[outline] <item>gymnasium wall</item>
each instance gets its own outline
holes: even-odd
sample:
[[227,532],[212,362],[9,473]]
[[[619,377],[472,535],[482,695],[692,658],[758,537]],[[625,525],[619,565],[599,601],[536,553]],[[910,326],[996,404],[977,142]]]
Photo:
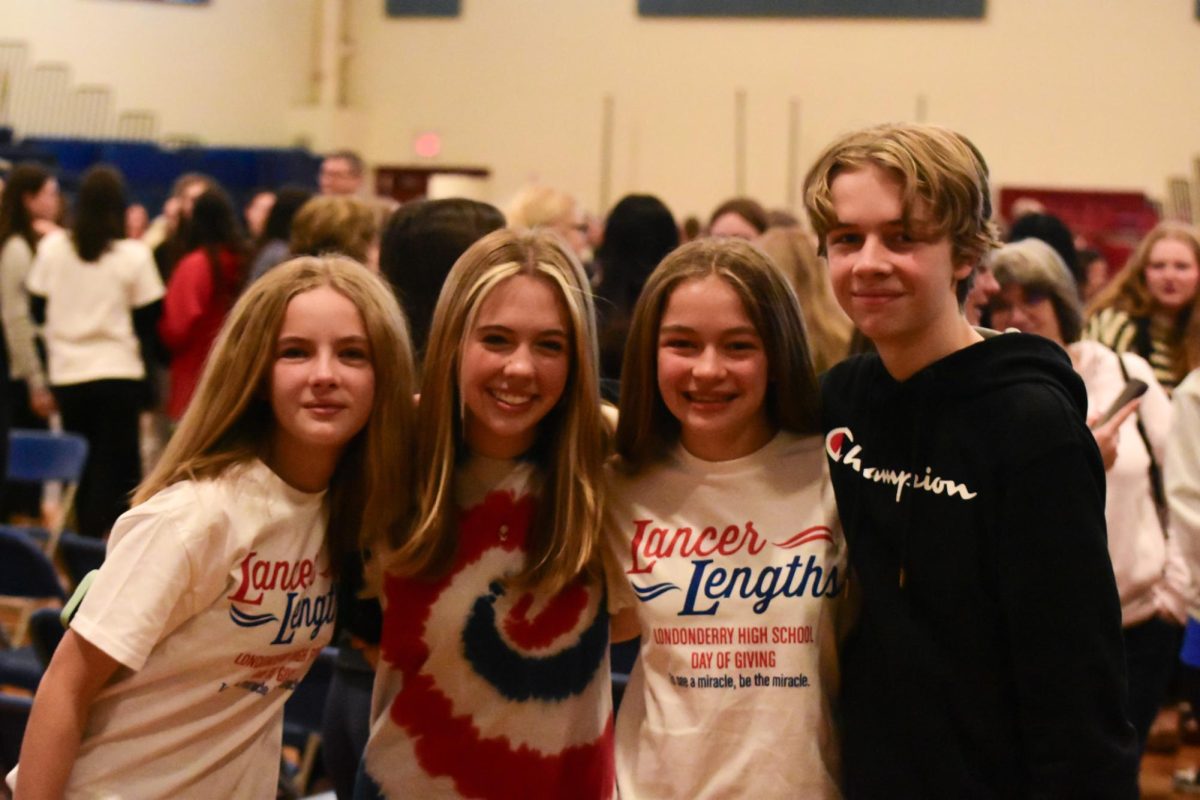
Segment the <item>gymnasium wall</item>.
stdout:
[[116,110],[143,109],[158,112],[160,136],[196,136],[206,143],[237,145],[291,145],[298,134],[290,110],[304,99],[306,71],[311,68],[316,0],[215,0],[206,6],[185,6],[135,0],[0,0],[0,38],[26,42],[31,63],[60,62],[70,65],[74,84],[103,84],[113,89]]
[[[354,142],[374,163],[484,166],[493,170],[492,200],[502,204],[522,182],[535,178],[565,187],[595,209],[601,198],[601,126],[603,97],[612,95],[614,118],[610,203],[628,191],[657,191],[678,214],[702,214],[735,191],[734,98],[739,88],[746,92],[745,190],[774,206],[789,199],[787,163],[789,102],[801,103],[799,161],[802,171],[837,132],[878,121],[917,118],[950,125],[972,136],[989,159],[996,183],[1142,190],[1161,198],[1168,175],[1187,174],[1200,150],[1200,108],[1194,85],[1200,70],[1200,29],[1193,0],[989,0],[984,21],[641,19],[634,0],[463,0],[459,19],[388,19],[381,0],[349,0],[349,30],[356,46],[348,75]],[[304,115],[288,114],[303,95],[306,70],[312,69],[312,29],[317,0],[217,0],[199,9],[130,0],[0,0],[0,36],[28,40],[37,60],[68,60],[81,80],[116,86],[119,106],[158,108],[164,132],[194,133],[215,144],[291,144],[304,131]],[[443,152],[430,163],[413,155],[413,138],[425,130],[440,133]]]

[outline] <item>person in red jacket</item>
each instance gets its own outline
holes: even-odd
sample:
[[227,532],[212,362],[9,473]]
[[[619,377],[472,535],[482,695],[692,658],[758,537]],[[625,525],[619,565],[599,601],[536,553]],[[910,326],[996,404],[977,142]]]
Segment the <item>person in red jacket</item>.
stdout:
[[191,247],[172,272],[167,288],[159,330],[161,340],[170,353],[170,388],[166,408],[168,417],[173,421],[180,419],[190,400],[215,337],[245,282],[246,246],[238,228],[235,211],[226,194],[218,188],[210,188],[197,198],[193,209]]

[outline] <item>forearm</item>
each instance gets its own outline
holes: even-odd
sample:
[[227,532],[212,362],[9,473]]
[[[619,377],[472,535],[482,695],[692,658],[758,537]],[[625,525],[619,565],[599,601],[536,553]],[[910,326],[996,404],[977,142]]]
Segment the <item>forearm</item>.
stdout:
[[14,378],[23,379],[32,387],[43,388],[45,384],[45,378],[37,353],[35,344],[36,332],[29,314],[28,300],[22,296],[12,300],[0,302],[2,308],[4,333],[8,348],[10,361],[10,372]]
[[116,669],[116,662],[72,631],[68,631],[61,642],[40,684],[22,743],[15,796],[16,800],[37,800],[62,797],[77,757],[92,700]]
[[[58,799],[62,797],[79,750],[87,713],[86,707],[82,707],[77,698],[62,692],[42,690],[37,694],[22,743],[15,796],[16,800]],[[43,687],[53,682],[53,677],[48,671],[42,682]]]

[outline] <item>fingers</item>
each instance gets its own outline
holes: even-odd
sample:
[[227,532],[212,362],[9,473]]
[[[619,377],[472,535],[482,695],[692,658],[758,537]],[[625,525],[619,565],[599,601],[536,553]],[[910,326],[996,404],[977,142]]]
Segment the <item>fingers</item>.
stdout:
[[1099,432],[1103,430],[1114,431],[1132,414],[1136,411],[1141,402],[1142,398],[1140,397],[1132,400],[1124,406],[1108,421],[1100,425],[1092,424],[1093,430]]

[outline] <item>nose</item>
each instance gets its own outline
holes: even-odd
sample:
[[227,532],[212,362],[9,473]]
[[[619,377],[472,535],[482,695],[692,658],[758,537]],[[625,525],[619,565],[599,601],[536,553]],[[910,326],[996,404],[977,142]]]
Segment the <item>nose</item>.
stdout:
[[886,247],[880,238],[872,234],[865,237],[862,246],[858,251],[854,266],[854,271],[859,274],[887,272],[890,268],[890,262],[887,257]]
[[716,379],[722,377],[723,366],[719,355],[714,347],[705,347],[698,356],[693,366],[693,376],[699,379]]
[[337,384],[337,358],[335,353],[323,349],[318,351],[313,360],[310,381],[314,386],[331,386]]
[[524,344],[520,344],[513,351],[504,366],[504,374],[507,376],[516,376],[523,377],[532,375],[533,370],[531,353],[528,346]]

